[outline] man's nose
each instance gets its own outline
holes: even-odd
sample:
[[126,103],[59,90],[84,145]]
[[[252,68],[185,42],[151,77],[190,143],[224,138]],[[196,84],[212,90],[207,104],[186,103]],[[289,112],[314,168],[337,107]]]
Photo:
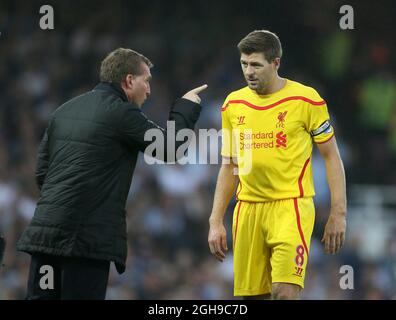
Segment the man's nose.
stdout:
[[246,75],[253,75],[254,74],[254,70],[253,67],[247,66],[246,71]]

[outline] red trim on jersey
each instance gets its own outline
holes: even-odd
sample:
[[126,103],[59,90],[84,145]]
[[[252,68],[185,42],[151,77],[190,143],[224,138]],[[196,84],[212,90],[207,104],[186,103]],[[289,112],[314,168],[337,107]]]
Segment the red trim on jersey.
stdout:
[[316,142],[316,144],[322,144],[330,140],[334,137],[334,131],[331,136],[327,139],[324,141],[320,142]]
[[297,225],[300,236],[306,253],[308,257],[308,249],[305,240],[303,232],[301,226],[300,220],[300,216],[298,206],[297,198],[294,198],[294,205],[296,216]]
[[304,192],[302,184],[302,181],[305,171],[310,160],[310,157],[309,157],[304,164],[303,168],[302,169],[301,173],[298,180],[298,184],[300,193],[300,197],[302,197],[304,196]]
[[240,189],[237,193],[236,196],[236,200],[240,200],[239,199],[238,197],[242,189],[242,184],[240,180],[239,181]]
[[323,100],[321,101],[314,101],[308,98],[301,96],[291,96],[280,100],[276,102],[266,106],[259,106],[252,104],[245,100],[231,100],[227,103],[225,107],[221,108],[221,111],[225,111],[227,107],[231,104],[238,103],[243,104],[251,108],[258,110],[266,110],[274,107],[285,102],[292,100],[301,100],[309,103],[316,106],[323,105],[327,103]]
[[237,211],[236,224],[235,228],[234,241],[234,247],[235,249],[236,239],[238,227],[238,223],[240,211],[241,206],[242,202],[243,201],[239,201],[238,209]]

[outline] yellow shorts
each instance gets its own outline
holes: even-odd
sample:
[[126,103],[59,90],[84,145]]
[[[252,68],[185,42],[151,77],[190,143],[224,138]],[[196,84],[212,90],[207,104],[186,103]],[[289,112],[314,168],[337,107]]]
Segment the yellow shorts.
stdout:
[[297,198],[269,202],[253,203],[239,201],[234,209],[233,222],[234,277],[234,296],[241,296],[259,295],[271,293],[272,283],[280,282],[296,284],[303,288],[311,237],[314,225],[315,215],[314,203],[312,198]]

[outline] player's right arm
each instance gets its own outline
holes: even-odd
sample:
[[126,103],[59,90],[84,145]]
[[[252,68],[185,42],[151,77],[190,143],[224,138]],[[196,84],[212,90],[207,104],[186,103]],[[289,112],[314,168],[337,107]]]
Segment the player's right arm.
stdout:
[[223,222],[225,213],[229,203],[234,193],[238,181],[238,177],[235,173],[236,166],[230,158],[223,158],[222,165],[220,169],[217,181],[212,211],[209,221],[209,230],[208,241],[210,250],[216,259],[222,262],[225,258],[225,252],[228,250],[226,238],[226,230]]

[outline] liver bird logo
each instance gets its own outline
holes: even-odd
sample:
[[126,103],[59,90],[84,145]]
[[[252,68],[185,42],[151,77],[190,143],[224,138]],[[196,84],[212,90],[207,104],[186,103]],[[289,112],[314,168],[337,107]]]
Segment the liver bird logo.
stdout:
[[285,112],[279,112],[277,119],[278,119],[278,123],[277,123],[276,127],[282,127],[283,129],[284,125],[285,119],[287,112],[288,111],[283,111]]

